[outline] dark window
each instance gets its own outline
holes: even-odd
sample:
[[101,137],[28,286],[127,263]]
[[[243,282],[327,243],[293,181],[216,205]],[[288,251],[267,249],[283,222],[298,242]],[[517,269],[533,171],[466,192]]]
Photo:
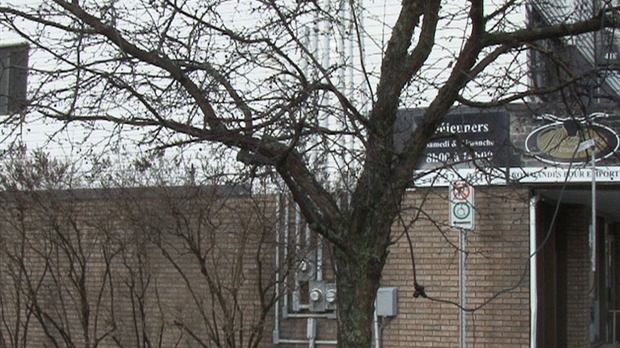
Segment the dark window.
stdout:
[[17,113],[21,111],[25,108],[26,104],[27,75],[28,63],[28,45],[0,46],[0,115],[4,115]]

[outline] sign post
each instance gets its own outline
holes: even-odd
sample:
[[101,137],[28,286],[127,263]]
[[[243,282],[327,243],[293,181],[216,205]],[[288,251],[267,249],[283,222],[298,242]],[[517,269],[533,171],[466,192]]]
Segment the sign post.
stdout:
[[[467,308],[466,293],[466,234],[465,230],[470,230],[474,229],[474,218],[475,214],[474,205],[474,189],[470,184],[465,181],[457,181],[450,184],[449,198],[450,202],[450,226],[459,229],[459,245],[461,256],[459,261],[460,271],[459,270],[460,278],[460,304],[462,308]],[[467,313],[463,309],[460,313],[460,348],[466,348],[467,344],[466,340],[467,334],[466,317]]]
[[462,181],[452,182],[450,186],[450,227],[469,230],[474,229],[475,224],[474,197],[474,188],[466,182]]

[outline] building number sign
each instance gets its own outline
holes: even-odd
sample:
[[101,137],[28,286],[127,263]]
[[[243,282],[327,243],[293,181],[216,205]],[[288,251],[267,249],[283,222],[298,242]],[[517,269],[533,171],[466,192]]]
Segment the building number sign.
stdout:
[[451,183],[449,195],[450,195],[450,226],[454,228],[470,230],[474,228],[474,219],[475,215],[474,206],[474,188],[466,182],[462,181],[459,181]]

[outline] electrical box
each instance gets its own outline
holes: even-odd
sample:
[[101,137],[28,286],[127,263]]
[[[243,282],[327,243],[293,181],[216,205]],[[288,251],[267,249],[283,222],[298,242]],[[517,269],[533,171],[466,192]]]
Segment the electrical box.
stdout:
[[296,271],[296,280],[299,282],[308,281],[315,278],[316,272],[316,251],[310,249],[306,254],[298,263]]
[[326,283],[325,286],[325,294],[326,306],[326,310],[336,310],[337,297],[336,284],[334,283]]
[[378,316],[388,317],[397,315],[398,311],[398,292],[396,287],[382,287],[378,289],[376,300],[376,311]]
[[311,280],[309,283],[309,310],[312,312],[323,312],[332,311],[336,309],[337,304],[337,300],[336,283],[327,283],[324,281]]
[[311,280],[309,283],[309,307],[310,311],[315,312],[322,312],[326,311],[326,305],[327,303],[325,293],[325,281],[315,281]]

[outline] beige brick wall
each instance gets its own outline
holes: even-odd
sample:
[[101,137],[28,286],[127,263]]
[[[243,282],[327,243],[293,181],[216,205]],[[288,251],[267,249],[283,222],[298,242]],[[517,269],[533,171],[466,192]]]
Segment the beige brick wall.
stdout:
[[[476,228],[466,233],[466,278],[467,308],[479,307],[500,292],[515,288],[500,295],[478,310],[467,314],[467,346],[484,347],[529,347],[530,322],[529,293],[529,273],[527,269],[529,244],[529,231],[528,190],[497,187],[478,187],[475,194],[476,214]],[[413,279],[411,258],[403,224],[397,223],[394,230],[395,244],[392,248],[381,286],[395,286],[399,288],[399,314],[395,318],[384,320],[383,339],[384,347],[458,347],[460,338],[460,309],[447,301],[459,303],[459,232],[448,227],[449,215],[448,188],[437,188],[432,190],[420,189],[407,195],[405,203],[409,208],[403,211],[402,219],[413,242],[418,282],[426,287],[426,294],[442,302],[413,297]]]
[[[40,285],[36,296],[44,324],[54,320],[70,331],[72,342],[81,347],[100,339],[102,348],[116,345],[136,346],[148,339],[153,345],[195,347],[198,339],[208,344],[208,333],[218,333],[221,340],[234,339],[247,347],[252,328],[259,328],[264,335],[261,347],[271,347],[275,310],[269,309],[265,318],[261,317],[261,309],[273,299],[275,266],[276,197],[192,195],[137,195],[133,192],[116,193],[112,200],[108,195],[34,199],[10,198],[1,213],[2,248],[0,270],[3,302],[15,304],[18,294],[24,303],[31,299],[26,292],[16,292],[17,268],[20,254],[21,236],[40,236],[27,245],[23,260],[30,279]],[[459,308],[445,301],[459,302],[459,233],[448,227],[448,188],[438,188],[407,193],[402,215],[394,227],[393,242],[381,285],[399,288],[399,315],[381,320],[383,347],[458,347],[460,334]],[[476,189],[476,229],[467,233],[467,307],[477,307],[505,289],[515,287],[466,317],[468,346],[483,347],[529,347],[529,274],[525,269],[529,247],[528,190],[492,187]],[[46,337],[36,318],[32,316],[27,346],[39,347],[53,339],[62,342],[63,336],[52,329]],[[405,230],[409,231],[414,247],[418,281],[436,301],[413,297],[412,265]],[[281,337],[305,339],[307,319],[281,319]],[[317,324],[317,339],[332,340],[335,336],[335,319],[321,319]],[[80,259],[84,261],[87,307],[80,307],[80,287],[75,282]],[[5,317],[15,318],[11,305],[2,308]],[[324,271],[325,280],[334,280],[331,270],[327,265]],[[233,329],[227,338],[223,328],[228,322]],[[86,331],[82,325],[86,312],[89,319]],[[331,257],[326,247],[324,254],[326,262]],[[298,347],[298,344],[282,344],[281,347]],[[21,310],[23,319],[28,311],[23,305]],[[283,260],[282,265],[288,266],[296,263]],[[60,236],[69,237],[64,245]],[[237,306],[229,305],[236,299]],[[21,203],[24,209],[15,209]]]
[[5,340],[12,336],[26,347],[59,346],[93,347],[96,343],[101,347],[126,346],[198,347],[198,342],[213,347],[213,340],[249,347],[251,342],[264,332],[266,342],[270,341],[272,321],[264,318],[272,315],[271,305],[274,293],[275,197],[229,196],[183,190],[159,192],[154,196],[147,191],[83,192],[5,196],[0,215],[0,276],[2,305],[0,313],[5,324],[1,329]]

